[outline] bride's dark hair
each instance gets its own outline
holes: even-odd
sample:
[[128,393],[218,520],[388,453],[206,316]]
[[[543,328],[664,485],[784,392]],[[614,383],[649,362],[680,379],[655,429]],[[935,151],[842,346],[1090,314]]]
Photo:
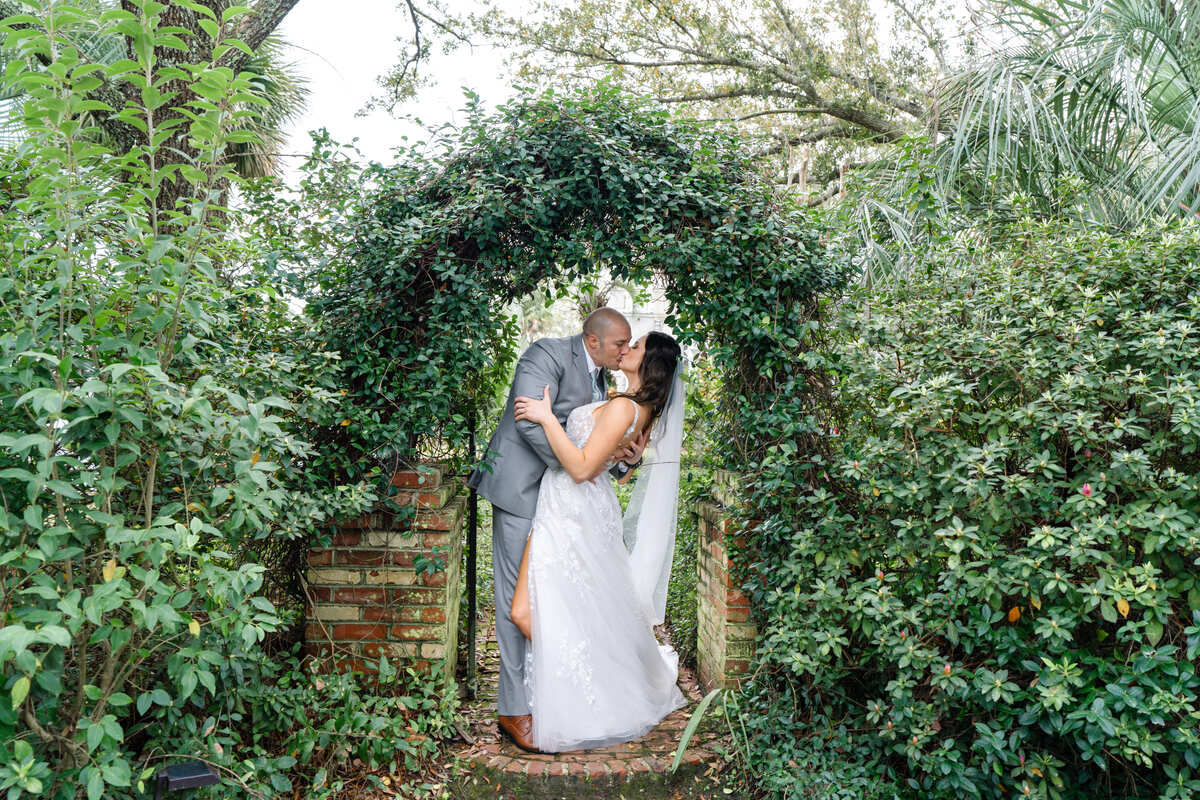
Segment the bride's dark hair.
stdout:
[[666,405],[681,351],[680,345],[670,336],[660,332],[652,331],[646,335],[644,345],[645,351],[639,369],[641,384],[637,392],[618,395],[651,406],[650,424],[660,416]]

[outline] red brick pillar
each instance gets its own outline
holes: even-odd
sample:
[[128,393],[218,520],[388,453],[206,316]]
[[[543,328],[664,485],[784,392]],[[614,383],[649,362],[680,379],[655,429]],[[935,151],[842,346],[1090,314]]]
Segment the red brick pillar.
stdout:
[[730,582],[727,541],[732,529],[728,505],[734,502],[736,475],[719,470],[714,477],[713,502],[701,502],[698,506],[699,521],[698,558],[699,581],[697,605],[698,623],[698,669],[700,679],[708,689],[736,687],[749,668],[755,647],[756,629],[750,618],[750,604],[744,594]]
[[[339,525],[334,531],[330,548],[310,550],[307,575],[309,604],[306,610],[306,653],[320,660],[324,669],[374,670],[369,661],[385,655],[390,661],[408,661],[424,668],[442,659],[452,675],[456,660],[462,532],[466,506],[465,496],[458,495],[459,481],[447,481],[438,465],[424,466],[395,473],[391,481],[397,492],[392,499],[405,510],[399,513],[372,513]],[[417,570],[422,558],[441,558],[446,568],[432,573]]]

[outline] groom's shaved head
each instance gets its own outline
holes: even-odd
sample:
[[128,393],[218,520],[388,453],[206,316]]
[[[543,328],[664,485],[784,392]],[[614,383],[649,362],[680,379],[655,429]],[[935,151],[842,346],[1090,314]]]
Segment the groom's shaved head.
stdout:
[[619,366],[621,357],[627,352],[631,334],[631,329],[628,322],[622,314],[611,308],[604,307],[596,310],[587,316],[583,324],[583,341],[594,362],[609,369],[616,370]]
[[602,341],[606,339],[615,325],[626,331],[630,330],[628,323],[620,312],[608,307],[602,307],[589,314],[583,324],[583,334],[594,336]]

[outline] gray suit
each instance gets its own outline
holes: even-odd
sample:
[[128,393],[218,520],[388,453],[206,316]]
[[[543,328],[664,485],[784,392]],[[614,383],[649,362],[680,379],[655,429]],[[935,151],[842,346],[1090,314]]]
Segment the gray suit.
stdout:
[[526,639],[508,616],[526,541],[536,507],[541,478],[547,468],[560,466],[540,425],[527,420],[515,421],[513,408],[516,396],[540,398],[548,384],[553,413],[564,425],[569,411],[593,401],[595,395],[581,335],[563,338],[545,338],[534,342],[519,359],[503,416],[489,443],[486,455],[469,477],[467,483],[493,504],[493,563],[497,637],[500,653],[500,673],[498,689],[498,713],[509,717],[530,713],[523,683]]

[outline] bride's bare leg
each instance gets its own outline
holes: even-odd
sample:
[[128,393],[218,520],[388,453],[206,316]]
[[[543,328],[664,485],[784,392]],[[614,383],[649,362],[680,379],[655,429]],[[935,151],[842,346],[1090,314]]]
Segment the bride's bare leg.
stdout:
[[531,639],[531,615],[529,598],[528,575],[529,551],[531,536],[527,539],[516,582],[512,604],[509,617],[527,639]]

